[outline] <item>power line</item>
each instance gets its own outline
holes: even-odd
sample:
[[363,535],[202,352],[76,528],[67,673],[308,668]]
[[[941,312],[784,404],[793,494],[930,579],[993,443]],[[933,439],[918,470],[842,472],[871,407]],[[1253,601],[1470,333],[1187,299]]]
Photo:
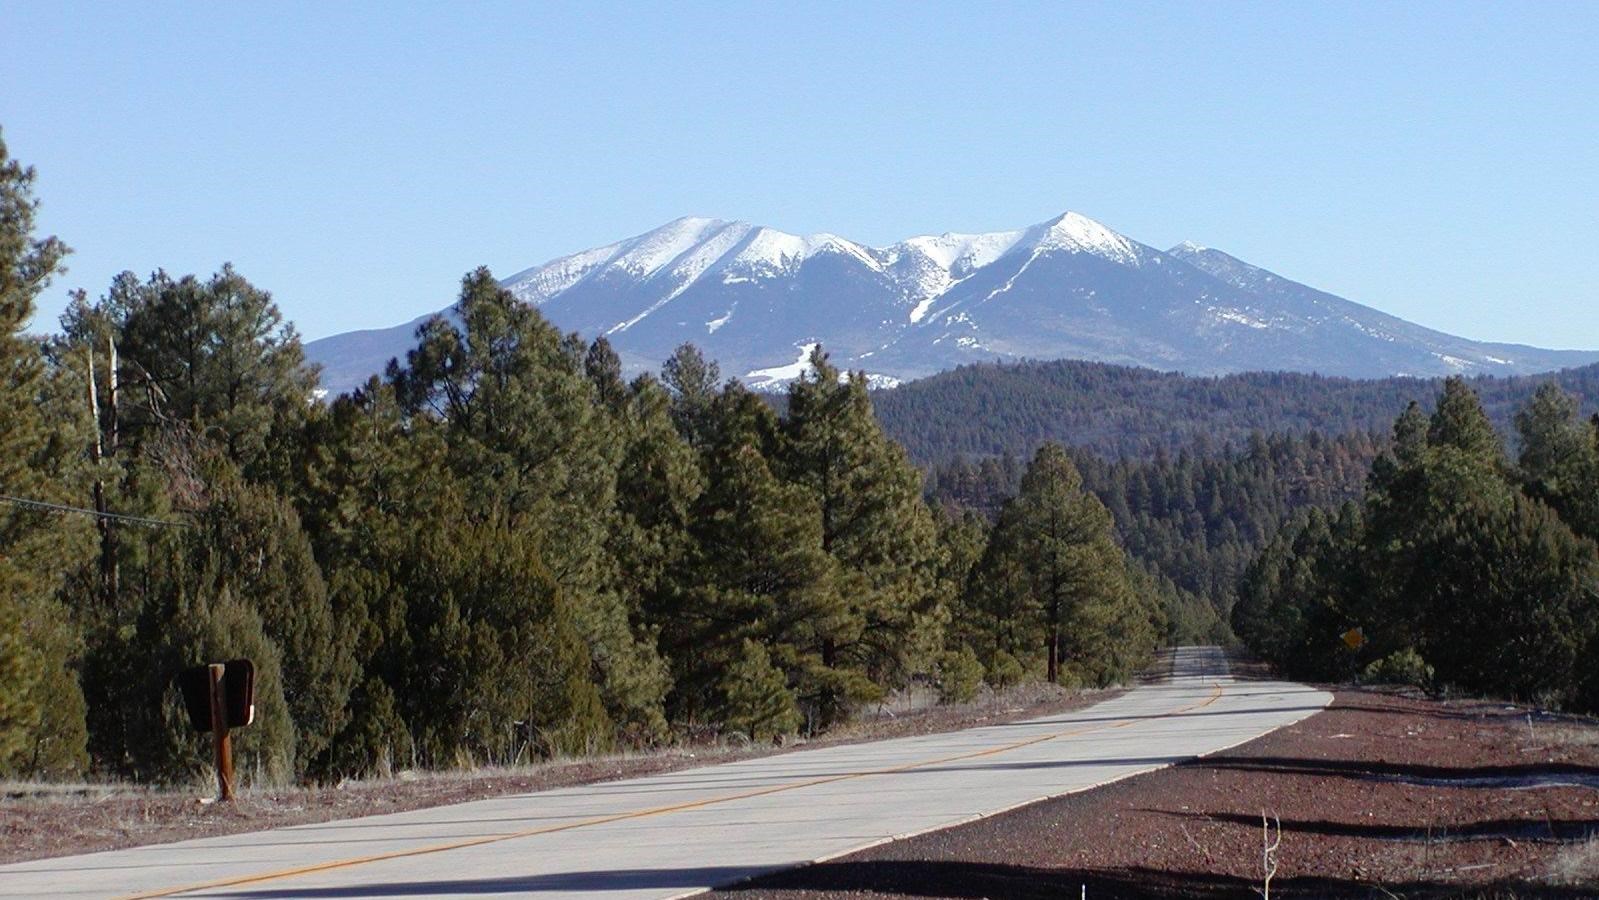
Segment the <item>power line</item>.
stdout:
[[83,514],[125,523],[149,526],[182,527],[193,527],[191,523],[164,520],[98,511],[93,509],[63,505],[41,501],[4,495],[0,495],[0,501],[19,506],[50,511]]

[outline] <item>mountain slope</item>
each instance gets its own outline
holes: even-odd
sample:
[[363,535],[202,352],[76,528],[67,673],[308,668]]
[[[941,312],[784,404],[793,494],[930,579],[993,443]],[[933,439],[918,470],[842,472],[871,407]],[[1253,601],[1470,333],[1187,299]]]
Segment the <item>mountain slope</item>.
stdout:
[[[1437,332],[1294,282],[1216,251],[1187,244],[1162,252],[1074,212],[1015,231],[915,237],[878,249],[829,234],[800,236],[742,222],[686,217],[630,239],[557,259],[511,276],[503,284],[562,328],[593,337],[606,334],[631,371],[654,370],[680,343],[694,342],[720,363],[723,373],[765,387],[797,374],[796,359],[820,342],[841,366],[868,371],[881,385],[931,374],[963,364],[1001,359],[1083,359],[1202,374],[1282,369],[1358,377],[1466,373],[1521,374],[1599,361],[1599,352],[1561,351],[1476,342]],[[417,322],[394,328],[338,335],[308,344],[308,357],[324,365],[327,387],[344,391],[410,347]]]

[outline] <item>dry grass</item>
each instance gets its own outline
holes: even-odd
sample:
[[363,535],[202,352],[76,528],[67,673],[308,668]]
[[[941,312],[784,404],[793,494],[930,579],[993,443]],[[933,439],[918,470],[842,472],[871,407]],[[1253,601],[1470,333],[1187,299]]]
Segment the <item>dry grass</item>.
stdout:
[[1548,874],[1550,881],[1560,885],[1599,888],[1599,836],[1585,842],[1562,849],[1551,862]]
[[1550,747],[1586,748],[1599,747],[1599,723],[1593,723],[1569,722],[1545,723],[1534,722],[1532,729],[1537,743]]

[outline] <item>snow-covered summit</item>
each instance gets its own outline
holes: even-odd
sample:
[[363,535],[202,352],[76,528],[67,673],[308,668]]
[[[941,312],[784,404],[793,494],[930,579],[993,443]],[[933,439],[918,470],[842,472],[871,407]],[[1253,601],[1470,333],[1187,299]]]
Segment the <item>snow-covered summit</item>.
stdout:
[[[654,370],[684,341],[698,345],[729,374],[774,387],[791,376],[798,350],[818,342],[844,368],[867,372],[882,385],[967,363],[1007,359],[1090,359],[1200,373],[1274,368],[1355,376],[1401,373],[1535,372],[1595,361],[1599,354],[1483,344],[1426,329],[1295,282],[1190,240],[1162,253],[1080,213],[1069,212],[1023,229],[915,236],[878,248],[828,232],[800,235],[742,221],[687,216],[636,236],[550,261],[506,279],[505,287],[563,329],[608,337],[630,371]],[[413,345],[415,322],[389,330],[337,336],[307,345],[308,356],[327,367],[329,387],[343,391]]]
[[1142,257],[1141,245],[1096,221],[1074,212],[1068,212],[1055,219],[1029,229],[1029,234],[1035,254],[1051,250],[1097,255],[1127,265],[1138,265]]
[[670,284],[668,301],[703,280],[731,284],[786,277],[821,255],[834,254],[897,285],[910,322],[918,322],[935,300],[976,272],[1017,251],[1035,255],[1050,252],[1089,253],[1126,265],[1137,265],[1148,248],[1087,217],[1070,211],[1053,219],[1024,229],[978,233],[949,233],[912,237],[885,247],[871,247],[828,232],[800,235],[746,222],[699,217],[680,218],[633,238],[563,257],[513,276],[506,283],[523,300],[539,305],[587,280],[621,277],[639,281],[658,279]]

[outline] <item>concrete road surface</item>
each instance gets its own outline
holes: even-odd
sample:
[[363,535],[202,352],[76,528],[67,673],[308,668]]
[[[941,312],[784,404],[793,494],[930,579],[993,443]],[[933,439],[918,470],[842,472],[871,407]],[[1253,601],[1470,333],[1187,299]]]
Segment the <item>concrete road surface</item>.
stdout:
[[1232,746],[1309,716],[1331,702],[1330,694],[1292,683],[1232,681],[1219,649],[1185,647],[1175,652],[1174,677],[1076,712],[1004,725],[790,753],[623,781],[545,791],[396,814],[0,866],[0,896],[331,898],[553,896],[670,898],[992,814],[1026,803],[1080,790]]

